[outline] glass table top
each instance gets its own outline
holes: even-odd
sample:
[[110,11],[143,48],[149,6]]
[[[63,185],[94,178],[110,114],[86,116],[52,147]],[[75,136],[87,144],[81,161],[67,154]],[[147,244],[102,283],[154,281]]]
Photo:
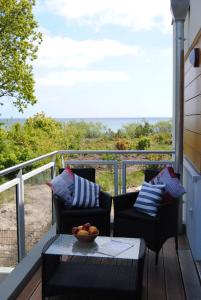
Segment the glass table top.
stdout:
[[139,257],[140,246],[141,240],[136,238],[122,238],[112,237],[98,236],[94,242],[88,243],[84,243],[80,242],[72,235],[60,234],[53,242],[45,252],[45,254],[58,255],[82,256],[97,257],[105,257],[137,260]]

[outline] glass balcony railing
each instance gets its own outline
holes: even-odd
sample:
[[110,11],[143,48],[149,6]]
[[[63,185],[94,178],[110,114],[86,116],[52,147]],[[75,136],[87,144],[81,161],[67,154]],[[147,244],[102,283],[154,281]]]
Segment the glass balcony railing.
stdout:
[[174,151],[145,151],[129,150],[125,151],[113,150],[60,150],[42,156],[4,170],[0,171],[0,213],[1,217],[0,228],[0,267],[15,267],[29,252],[32,248],[48,231],[54,222],[54,214],[52,202],[52,192],[45,183],[54,177],[59,167],[72,166],[92,166],[96,168],[96,178],[98,183],[102,186],[103,190],[107,191],[113,195],[137,188],[143,182],[143,170],[148,167],[152,167],[161,166],[165,164],[174,164]]

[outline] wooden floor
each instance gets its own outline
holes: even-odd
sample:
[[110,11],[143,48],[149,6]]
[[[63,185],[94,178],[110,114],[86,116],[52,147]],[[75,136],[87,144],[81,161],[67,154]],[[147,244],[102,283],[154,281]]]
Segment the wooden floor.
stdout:
[[182,273],[181,275],[179,260],[175,250],[174,243],[174,239],[169,239],[165,244],[163,248],[160,253],[159,257],[158,266],[155,265],[155,254],[151,251],[147,249],[147,253],[145,263],[143,283],[143,289],[142,300],[146,300],[159,299],[161,300],[166,299],[171,299],[182,300],[186,299],[185,296],[185,291],[182,278]]
[[185,300],[183,299],[192,300],[201,300],[201,287],[199,279],[194,262],[192,258],[188,243],[184,236],[179,236],[179,245],[178,256],[175,250],[174,240],[170,239],[164,244],[163,248],[160,253],[159,262],[157,267],[155,264],[155,255],[151,250],[147,250],[144,273],[143,284],[143,289],[142,300],[154,300],[158,299],[163,300]]
[[[201,287],[198,275],[191,254],[187,240],[184,236],[179,236],[179,245],[178,256],[175,249],[174,239],[169,239],[165,244],[163,248],[160,253],[158,265],[155,265],[155,255],[151,250],[147,250],[145,262],[143,282],[142,299],[143,300],[201,300]],[[64,297],[50,298],[55,299],[75,300],[79,299],[76,296],[72,297]],[[82,297],[81,300],[98,300],[103,298],[92,299],[89,295],[87,298]],[[106,300],[111,298],[104,298]]]

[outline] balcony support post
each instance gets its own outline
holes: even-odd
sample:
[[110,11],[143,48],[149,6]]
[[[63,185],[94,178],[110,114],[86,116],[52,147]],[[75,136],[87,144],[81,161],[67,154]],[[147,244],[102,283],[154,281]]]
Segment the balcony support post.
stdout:
[[24,183],[22,173],[22,169],[20,169],[20,170],[17,177],[20,179],[19,185],[16,186],[16,203],[17,223],[17,237],[18,255],[18,260],[19,262],[24,258],[25,254],[25,229],[24,210]]
[[[173,137],[174,135],[175,153],[175,166],[176,172],[180,174],[181,181],[183,178],[183,151],[184,117],[184,39],[184,23],[190,4],[190,0],[171,0],[171,8],[173,20],[173,110],[174,130]],[[179,222],[178,226],[180,233],[182,230],[182,205],[181,203],[179,210]]]

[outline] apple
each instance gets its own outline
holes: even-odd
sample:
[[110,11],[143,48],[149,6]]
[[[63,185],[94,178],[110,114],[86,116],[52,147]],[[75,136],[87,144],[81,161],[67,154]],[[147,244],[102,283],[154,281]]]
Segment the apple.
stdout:
[[89,232],[85,230],[82,229],[78,231],[77,234],[79,236],[85,236],[89,235]]
[[83,229],[83,225],[81,225],[77,227],[79,229],[77,230],[82,230]]
[[86,230],[87,231],[88,231],[91,225],[90,223],[86,223],[84,224],[82,229]]
[[76,233],[79,231],[78,227],[73,227],[72,229],[72,233],[74,234],[78,234]]
[[97,227],[94,226],[90,226],[89,229],[89,234],[97,234],[98,232],[98,231]]

